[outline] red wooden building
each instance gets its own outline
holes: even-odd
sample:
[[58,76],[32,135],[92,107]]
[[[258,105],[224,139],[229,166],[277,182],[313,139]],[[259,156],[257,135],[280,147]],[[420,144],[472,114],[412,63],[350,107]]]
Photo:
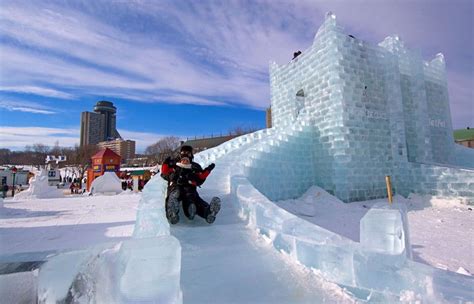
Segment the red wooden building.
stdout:
[[106,172],[114,172],[118,175],[120,174],[120,170],[121,156],[117,154],[109,148],[105,148],[97,153],[91,157],[92,161],[92,168],[87,169],[87,190],[90,191],[91,184],[95,178],[101,176]]

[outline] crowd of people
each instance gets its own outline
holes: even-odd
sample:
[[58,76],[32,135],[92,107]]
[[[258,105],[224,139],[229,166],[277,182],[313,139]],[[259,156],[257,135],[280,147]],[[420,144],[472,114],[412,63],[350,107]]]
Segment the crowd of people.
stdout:
[[[128,189],[129,190],[133,190],[133,179],[129,177],[127,178],[122,180],[122,188],[124,191]],[[149,180],[139,179],[138,182],[138,190],[141,191],[143,191],[142,190],[148,181]]]
[[83,183],[82,184],[79,178],[76,178],[70,182],[70,184],[69,188],[71,192],[71,194],[81,194],[85,192],[86,191],[85,186],[85,182]]

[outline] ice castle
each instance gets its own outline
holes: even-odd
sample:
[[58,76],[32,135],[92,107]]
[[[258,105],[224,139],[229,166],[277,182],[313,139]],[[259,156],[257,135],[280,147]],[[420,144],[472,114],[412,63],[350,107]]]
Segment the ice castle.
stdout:
[[[474,150],[470,150],[454,143],[447,86],[444,55],[438,53],[431,62],[422,61],[421,52],[408,49],[398,36],[391,36],[375,46],[349,35],[337,24],[335,14],[328,13],[323,24],[317,32],[312,45],[298,57],[285,65],[270,64],[270,72],[272,121],[275,129],[286,130],[277,136],[275,146],[271,148],[276,157],[271,157],[273,167],[250,165],[249,178],[260,191],[273,200],[278,200],[298,196],[311,185],[318,185],[346,202],[376,198],[387,196],[384,176],[391,175],[395,192],[404,195],[412,193],[474,198]],[[270,182],[262,177],[262,170],[267,171],[268,176],[280,176]],[[265,158],[255,155],[256,160]]]

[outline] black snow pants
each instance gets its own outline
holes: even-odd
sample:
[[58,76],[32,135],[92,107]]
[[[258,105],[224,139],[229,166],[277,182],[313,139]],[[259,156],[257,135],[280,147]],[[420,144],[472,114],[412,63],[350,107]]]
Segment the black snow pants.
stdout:
[[210,213],[210,205],[200,197],[197,191],[196,187],[190,186],[176,186],[172,187],[168,187],[168,194],[166,200],[166,207],[168,204],[170,197],[177,197],[180,202],[181,200],[182,204],[183,211],[186,217],[189,217],[189,212],[188,214],[189,206],[193,203],[196,207],[196,214],[205,219]]

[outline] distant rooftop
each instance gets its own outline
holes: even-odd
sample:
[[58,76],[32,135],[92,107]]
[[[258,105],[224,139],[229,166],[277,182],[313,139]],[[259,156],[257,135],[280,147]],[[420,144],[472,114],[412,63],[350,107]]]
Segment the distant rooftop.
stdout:
[[121,156],[116,153],[112,150],[108,148],[104,148],[106,149],[101,150],[91,157],[92,158],[103,158],[104,156],[109,157],[120,157],[121,159]]
[[188,145],[192,146],[195,151],[196,152],[215,147],[235,137],[237,137],[237,135],[228,135],[226,136],[212,137],[208,138],[194,139],[190,139],[185,141],[182,145]]

